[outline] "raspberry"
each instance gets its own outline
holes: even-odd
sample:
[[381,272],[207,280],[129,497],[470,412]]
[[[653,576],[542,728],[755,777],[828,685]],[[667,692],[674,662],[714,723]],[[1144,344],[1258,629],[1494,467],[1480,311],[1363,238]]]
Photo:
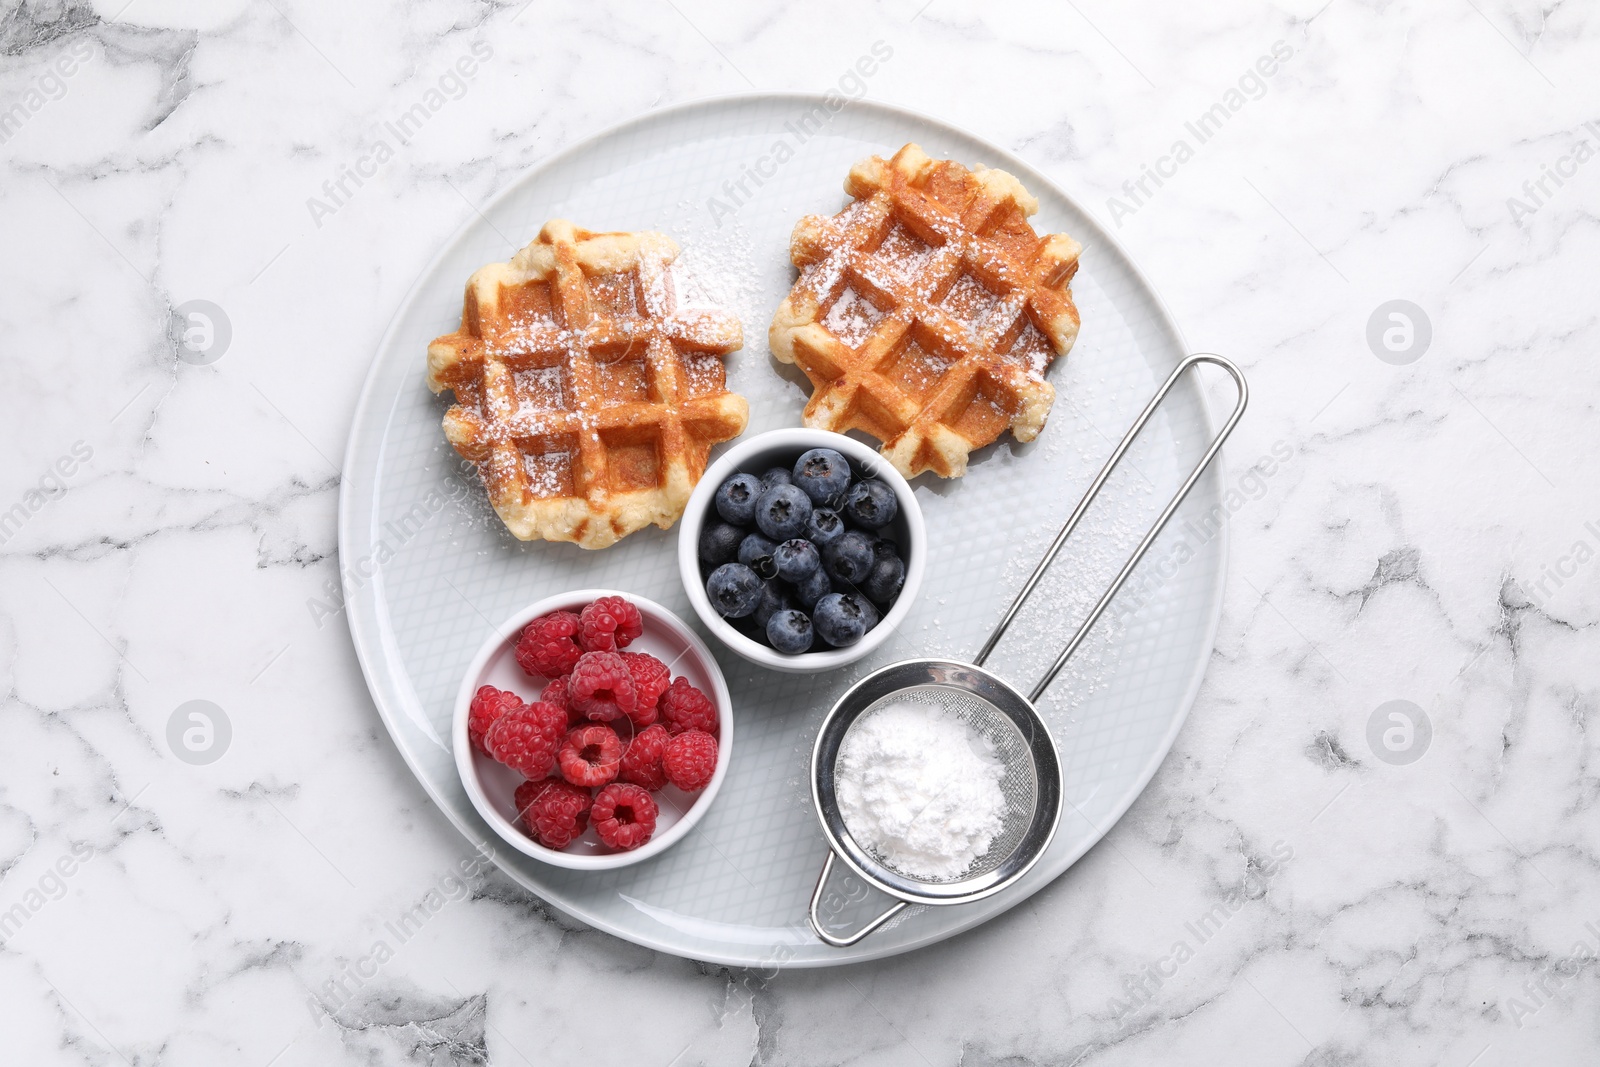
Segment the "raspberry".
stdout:
[[484,742],[485,735],[504,713],[524,705],[523,701],[516,694],[500,690],[493,686],[483,685],[476,693],[470,705],[468,724],[470,742],[478,751],[489,754]]
[[647,726],[656,721],[658,714],[658,700],[669,686],[670,674],[668,667],[657,658],[647,653],[624,652],[619,654],[625,662],[637,689],[637,710],[629,716],[637,726]]
[[580,629],[579,616],[567,611],[557,611],[535,619],[526,626],[520,635],[514,654],[518,663],[526,673],[553,679],[568,674],[583,651],[574,639]]
[[590,812],[597,834],[605,844],[620,850],[630,850],[645,844],[652,835],[656,825],[658,809],[654,800],[646,790],[636,785],[617,783],[602,788],[595,798]]
[[662,759],[663,768],[668,781],[676,787],[686,792],[698,791],[709,783],[715,771],[718,755],[717,740],[705,731],[690,729],[678,734],[669,741]]
[[662,764],[662,758],[670,738],[666,729],[659,724],[648,727],[634,736],[622,757],[617,780],[639,785],[653,792],[662,788],[668,782]]
[[564,709],[568,714],[568,725],[578,725],[589,721],[586,715],[572,708],[568,694],[570,675],[551,680],[542,691],[539,698],[542,702],[551,703]]
[[642,618],[638,608],[620,597],[612,596],[597,599],[582,610],[579,640],[586,651],[613,651],[625,647],[642,634]]
[[541,779],[549,773],[566,729],[566,713],[554,705],[537,702],[504,712],[485,737],[485,749],[492,758],[519,771],[529,779]]
[[676,735],[688,730],[700,730],[714,735],[718,732],[719,718],[715,707],[707,696],[691,684],[685,677],[678,676],[661,696],[658,703],[661,717],[670,732]]
[[573,709],[582,713],[590,720],[607,721],[638,713],[637,689],[626,662],[616,652],[587,652],[580,657],[568,682],[568,702]]
[[557,755],[557,765],[562,776],[573,785],[584,787],[601,786],[613,781],[618,774],[623,753],[621,742],[614,730],[605,725],[589,725],[572,729]]
[[588,823],[591,801],[590,792],[556,777],[534,781],[525,781],[515,792],[514,803],[531,836],[541,844],[553,849],[562,849],[583,833]]

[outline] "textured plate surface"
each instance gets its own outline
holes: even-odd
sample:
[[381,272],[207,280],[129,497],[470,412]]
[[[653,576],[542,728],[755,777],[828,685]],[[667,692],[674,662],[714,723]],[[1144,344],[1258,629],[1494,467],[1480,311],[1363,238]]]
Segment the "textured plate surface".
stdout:
[[[692,835],[658,859],[616,872],[563,872],[501,849],[498,861],[511,877],[576,918],[643,945],[695,959],[745,966],[820,966],[905,952],[970,928],[1013,906],[1063,873],[1131,805],[1170,747],[1202,679],[1219,612],[1225,547],[1221,472],[1211,470],[1098,629],[1040,704],[1060,751],[1067,792],[1061,826],[1045,858],[1012,889],[970,906],[912,909],[852,949],[830,949],[808,932],[806,903],[827,849],[809,800],[809,750],[826,710],[856,680],[884,664],[919,656],[972,656],[1104,458],[1184,349],[1169,315],[1115,241],[1039,173],[1006,152],[953,128],[909,112],[858,101],[832,112],[818,95],[764,94],[707,101],[654,112],[577,145],[521,176],[446,246],[409,295],[381,345],[354,418],[341,499],[340,550],[352,636],[377,707],[406,760],[440,807],[473,842],[494,839],[465,796],[449,749],[451,706],[463,673],[493,623],[536,599],[577,586],[633,590],[693,619],[678,573],[673,532],[647,529],[600,553],[563,544],[519,543],[505,533],[438,426],[445,406],[422,384],[427,341],[457,327],[464,281],[479,265],[507,258],[553,216],[597,230],[662,229],[684,248],[679,266],[706,295],[741,316],[746,347],[729,358],[731,387],[751,399],[750,433],[797,424],[808,393],[801,377],[771,359],[764,339],[771,314],[793,281],[787,239],[799,215],[844,207],[843,179],[852,162],[917,140],[931,155],[1010,169],[1041,201],[1036,228],[1071,232],[1086,248],[1074,288],[1084,324],[1076,349],[1049,372],[1059,394],[1047,429],[1027,447],[1006,439],[975,454],[969,475],[950,484],[925,476],[913,483],[928,523],[930,567],[918,602],[894,637],[867,659],[827,676],[776,675],[749,664],[710,639],[732,692],[740,744],[719,798]],[[1192,380],[1176,388],[988,666],[1024,689],[1041,673],[1204,446],[1211,432],[1200,390]],[[881,910],[887,898],[842,878],[829,914],[840,923]]]

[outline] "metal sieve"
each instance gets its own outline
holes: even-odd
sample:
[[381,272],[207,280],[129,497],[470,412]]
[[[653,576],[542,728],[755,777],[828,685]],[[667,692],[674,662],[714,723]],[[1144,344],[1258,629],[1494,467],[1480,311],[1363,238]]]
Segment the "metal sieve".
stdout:
[[[813,800],[829,849],[810,901],[809,920],[819,939],[838,948],[857,944],[911,904],[942,905],[966,903],[999,893],[1032,868],[1050,844],[1059,821],[1064,784],[1055,745],[1035,703],[1073,655],[1209,465],[1242,416],[1249,398],[1245,377],[1231,361],[1214,353],[1197,353],[1182,360],[1150,400],[1106,462],[972,663],[943,659],[919,659],[892,664],[865,677],[841,697],[823,721],[813,750],[811,774]],[[835,770],[840,751],[854,726],[883,706],[904,703],[928,704],[960,719],[995,753],[1004,769],[1000,785],[1006,804],[1001,829],[985,852],[954,878],[939,880],[915,877],[856,840],[842,817],[836,791]],[[1050,668],[1026,697],[983,665],[1117,465],[1184,372],[1204,362],[1220,367],[1232,377],[1238,392],[1236,404],[1224,425]],[[858,930],[842,936],[829,932],[818,913],[837,858],[870,885],[895,898],[895,903]]]

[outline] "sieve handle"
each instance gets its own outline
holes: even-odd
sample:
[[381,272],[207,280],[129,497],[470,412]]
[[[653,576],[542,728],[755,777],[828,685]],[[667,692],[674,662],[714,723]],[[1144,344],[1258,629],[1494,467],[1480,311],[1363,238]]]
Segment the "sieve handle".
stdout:
[[1213,353],[1195,353],[1180,362],[1140,414],[1086,492],[974,661],[982,666],[1094,500],[1104,483],[1175,384],[1186,371],[1205,362],[1223,368],[1236,383],[1238,395],[1233,411],[1189,475],[1091,611],[1058,658],[1029,694],[1030,702],[1037,701],[1072,656],[1210,464],[1243,415],[1248,401],[1248,388],[1242,372],[1231,360]]
[[825,887],[833,869],[836,853],[830,848],[810,901],[809,917],[812,928],[820,939],[835,947],[849,947],[858,943],[908,906],[907,902],[899,901],[858,931],[843,937],[836,936],[825,929],[819,916],[818,911]]

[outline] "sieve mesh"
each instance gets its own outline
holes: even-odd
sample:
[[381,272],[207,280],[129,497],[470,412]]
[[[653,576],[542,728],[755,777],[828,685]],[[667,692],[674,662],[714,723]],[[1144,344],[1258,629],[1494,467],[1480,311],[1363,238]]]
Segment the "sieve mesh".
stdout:
[[1004,772],[999,784],[1006,803],[1001,830],[993,839],[988,850],[957,875],[945,878],[928,878],[906,872],[858,837],[854,839],[875,863],[903,879],[929,884],[949,884],[989,874],[1008,860],[1024,840],[1033,821],[1038,800],[1038,786],[1031,746],[1015,724],[992,704],[970,692],[941,685],[923,685],[891,692],[872,702],[852,723],[837,750],[842,752],[854,732],[879,709],[892,704],[919,704],[935,707],[961,720],[986,743],[1001,763]]

